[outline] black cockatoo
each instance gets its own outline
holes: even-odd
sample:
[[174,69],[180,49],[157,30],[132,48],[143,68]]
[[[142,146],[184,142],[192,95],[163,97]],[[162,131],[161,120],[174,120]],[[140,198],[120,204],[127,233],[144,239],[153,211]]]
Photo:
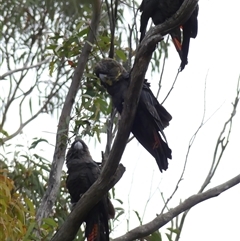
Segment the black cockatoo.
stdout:
[[[153,23],[156,25],[163,23],[167,19],[174,15],[179,8],[182,4],[184,0],[143,0],[139,8],[142,13],[141,16],[141,20],[140,33],[141,31],[140,42],[141,42],[145,35],[148,22],[149,18],[152,18]],[[180,70],[183,70],[188,61],[187,59],[189,50],[190,38],[196,38],[198,31],[198,21],[197,19],[199,7],[197,5],[194,11],[188,20],[183,24],[177,28],[172,30],[170,34],[173,40],[175,47],[178,52],[181,59],[181,63]],[[181,34],[181,27],[182,29],[182,37]]]
[[[156,160],[160,171],[168,169],[168,158],[171,159],[171,150],[168,146],[163,131],[164,128],[169,125],[169,122],[172,118],[165,108],[160,104],[154,96],[149,87],[149,83],[145,81],[142,89],[134,121],[132,127],[131,131],[136,138],[141,144]],[[113,104],[121,115],[123,108],[123,104],[125,97],[130,81],[129,75],[125,69],[119,63],[112,59],[107,58],[101,60],[95,67],[94,73],[100,78],[102,84],[106,89],[112,98]],[[163,137],[165,141],[161,138]]]
[[[66,182],[66,185],[71,197],[71,202],[74,206],[85,192],[89,189],[92,184],[96,181],[100,174],[100,169],[98,164],[93,161],[88,149],[87,145],[80,139],[76,139],[72,144],[67,154],[66,158],[66,162],[68,170],[68,174]],[[100,201],[89,213],[85,220],[86,226],[85,235],[88,241],[109,241],[109,233],[108,218],[114,218],[115,212],[113,206],[106,194]]]

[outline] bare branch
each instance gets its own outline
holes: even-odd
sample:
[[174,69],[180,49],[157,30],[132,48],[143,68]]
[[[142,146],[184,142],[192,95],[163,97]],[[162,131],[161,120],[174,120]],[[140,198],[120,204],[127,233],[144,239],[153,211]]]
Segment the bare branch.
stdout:
[[[15,78],[13,77],[15,76],[10,76],[10,87],[7,99],[7,103],[5,104],[5,108],[3,112],[3,116],[2,121],[0,125],[0,128],[3,128],[5,121],[6,121],[7,113],[12,103],[16,98],[16,94],[18,89],[20,89],[20,85],[22,82],[26,74],[25,72],[24,76],[22,72],[21,75],[18,80],[17,82]],[[14,89],[12,94],[12,81],[11,77],[13,78],[16,84],[15,88]]]
[[161,104],[163,104],[166,100],[172,91],[177,80],[178,76],[180,72],[180,70],[178,70],[177,74],[173,83],[165,98],[164,99]]
[[133,10],[133,21],[134,21],[132,25],[128,24],[129,35],[128,38],[128,47],[129,47],[127,63],[127,68],[125,69],[129,70],[131,68],[132,62],[132,58],[134,54],[132,46],[132,44],[133,40],[136,47],[135,48],[137,49],[139,42],[137,37],[138,35],[137,29],[138,29],[137,23],[136,19],[137,19],[138,10],[135,6],[135,1],[131,2],[133,3],[132,12]]
[[[233,119],[236,113],[236,112],[240,97],[240,90],[239,85],[240,81],[240,77],[239,76],[237,87],[237,93],[233,104],[233,108],[231,114],[229,118],[225,123],[221,132],[219,135],[215,149],[213,158],[212,165],[206,178],[202,186],[199,191],[199,193],[203,191],[210,182],[215,173],[217,168],[219,164],[223,154],[229,142],[229,138],[231,133]],[[219,155],[217,155],[217,154],[220,148],[220,152]]]
[[186,154],[183,168],[179,179],[178,180],[173,192],[172,193],[169,198],[168,198],[166,202],[164,202],[164,206],[161,212],[161,214],[162,214],[170,201],[173,197],[177,191],[179,187],[180,183],[183,179],[183,178],[186,168],[190,151],[196,138],[198,133],[203,126],[206,122],[204,122],[205,118],[206,108],[206,88],[207,74],[205,80],[204,97],[204,108],[201,122],[197,129],[193,135],[190,139],[188,146],[188,148]]
[[[49,62],[51,58],[48,58],[34,65],[27,66],[17,69],[9,71],[4,74],[0,76],[0,80],[4,79],[4,78],[17,72],[18,72],[22,71],[27,70],[38,67]],[[31,53],[30,51],[29,53]]]
[[[162,80],[165,67],[166,60],[167,56],[166,52],[164,52],[164,55],[162,68],[159,81],[158,84],[158,90],[156,96],[157,100],[158,98],[160,93]],[[169,34],[166,41],[166,44],[168,44],[169,38]],[[163,100],[162,104],[164,102]]]
[[[207,186],[210,182],[214,175],[219,164],[223,154],[227,146],[229,139],[231,131],[233,118],[234,118],[240,97],[240,90],[239,86],[240,82],[240,78],[239,76],[237,87],[237,94],[235,98],[235,100],[233,104],[233,109],[229,119],[226,121],[220,134],[218,138],[214,153],[212,164],[212,165],[206,178],[204,182],[198,193],[202,193]],[[180,235],[182,231],[185,220],[187,215],[190,210],[190,209],[184,212],[181,219],[180,224],[178,228],[179,229],[179,233],[177,235],[175,240],[177,241],[180,239]],[[229,128],[227,134],[226,133],[227,139],[225,143],[225,145],[223,142],[225,138],[224,134],[228,125],[229,125]],[[220,147],[220,153],[218,157],[217,159],[217,154],[219,150]]]
[[183,202],[174,208],[170,209],[169,211],[165,213],[160,215],[150,222],[144,225],[138,227],[130,231],[124,235],[113,240],[116,241],[126,241],[135,240],[135,239],[144,237],[149,235],[162,227],[174,218],[183,212],[190,209],[191,208],[200,203],[209,199],[217,196],[236,185],[240,183],[240,174],[235,177],[220,185],[210,189],[202,193],[199,193],[191,196]]
[[118,0],[114,0],[114,4],[113,5],[113,0],[110,1],[110,7],[108,1],[109,0],[105,0],[109,20],[111,36],[110,44],[110,48],[108,57],[110,58],[114,58],[114,44],[115,32],[116,24],[118,9],[118,4],[119,6]]
[[[48,58],[34,65],[32,64],[35,58],[36,54],[34,55],[33,56],[31,49],[33,48],[30,48],[26,61],[24,63],[22,68],[17,69],[9,71],[1,76],[0,75],[0,80],[5,78],[5,77],[9,76],[10,81],[9,79],[10,86],[9,90],[6,104],[4,105],[4,109],[0,126],[2,129],[5,123],[8,111],[13,101],[20,97],[16,97],[16,94],[18,90],[19,90],[23,92],[20,87],[20,85],[24,79],[29,70],[30,69],[35,68],[39,69],[38,68],[44,64],[45,64],[50,61],[51,58]],[[19,131],[16,131],[12,137],[10,136],[5,139],[8,140],[20,133],[22,129],[25,125],[22,126],[21,120],[21,116],[20,118],[20,126],[18,130]],[[20,71],[22,71],[18,80],[16,80],[13,74]],[[28,62],[31,57],[30,65],[31,66],[27,66]],[[15,85],[14,89],[12,83],[14,79]],[[10,61],[7,57],[6,61],[8,66],[8,61]],[[16,62],[16,60],[13,61]],[[27,124],[29,123],[28,121]]]

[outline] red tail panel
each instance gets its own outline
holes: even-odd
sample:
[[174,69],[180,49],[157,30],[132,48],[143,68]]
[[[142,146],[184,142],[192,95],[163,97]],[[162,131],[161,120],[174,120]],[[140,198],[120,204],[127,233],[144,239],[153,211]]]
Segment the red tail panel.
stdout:
[[95,223],[91,232],[88,236],[87,239],[87,241],[96,241],[98,236],[98,225],[96,224]]

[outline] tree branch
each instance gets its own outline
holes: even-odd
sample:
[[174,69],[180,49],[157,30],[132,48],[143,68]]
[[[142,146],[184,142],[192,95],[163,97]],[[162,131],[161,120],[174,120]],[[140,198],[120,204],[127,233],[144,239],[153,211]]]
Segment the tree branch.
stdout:
[[[162,68],[158,84],[158,92],[157,90],[156,98],[158,99],[162,85],[161,85],[163,77],[164,69],[165,69],[165,65],[167,57],[166,51],[164,51],[164,55]],[[168,44],[169,40],[169,34],[166,41],[166,44]],[[175,81],[176,83],[176,77],[175,80],[172,86],[172,88],[173,88]],[[164,100],[163,101],[161,104],[163,104]],[[179,71],[178,72],[179,74]]]
[[[236,113],[238,105],[240,98],[240,78],[239,76],[237,87],[237,93],[234,101],[232,105],[233,105],[233,108],[231,113],[229,119],[225,122],[221,132],[220,133],[215,147],[212,164],[208,174],[202,186],[199,191],[199,193],[203,191],[207,186],[210,182],[214,175],[219,164],[223,154],[229,142],[229,138],[231,133],[232,127],[233,119]],[[219,154],[219,150],[220,148],[220,152]]]
[[174,218],[183,212],[204,201],[217,196],[236,185],[240,183],[240,174],[220,185],[210,189],[202,193],[199,193],[191,196],[183,202],[174,208],[169,210],[169,211],[161,215],[160,215],[150,222],[144,225],[138,227],[130,231],[124,235],[118,238],[114,239],[114,241],[128,241],[147,236],[162,227]]
[[167,34],[173,29],[179,26],[183,23],[190,17],[194,10],[197,5],[198,1],[199,0],[185,0],[179,9],[172,17],[168,19],[163,23],[159,25],[152,27],[146,34],[142,42],[143,45],[144,40],[157,37],[160,33],[163,36]]
[[173,197],[177,191],[179,187],[180,183],[183,179],[184,175],[186,169],[189,156],[191,150],[195,140],[202,127],[204,126],[206,122],[205,123],[206,105],[206,83],[207,79],[205,77],[204,99],[204,106],[203,110],[202,119],[199,126],[198,125],[197,129],[192,136],[189,141],[187,150],[183,167],[181,174],[177,182],[173,192],[172,193],[168,199],[164,202],[164,206],[161,212],[161,214],[162,214],[170,201]]
[[[167,99],[174,88],[176,82],[178,78],[178,76],[180,72],[179,69],[178,71],[175,78],[173,83],[170,89],[165,97],[161,103],[162,106]],[[158,93],[159,95],[159,92]]]
[[[65,236],[74,236],[70,233],[68,227],[77,226],[79,229],[79,225],[82,221],[87,213],[86,208],[89,210],[95,205],[108,190],[106,186],[109,179],[115,174],[127,142],[136,110],[145,75],[153,52],[155,49],[157,43],[163,39],[160,33],[164,32],[165,34],[175,27],[180,25],[184,18],[180,16],[174,17],[162,24],[151,29],[153,29],[148,36],[144,38],[138,49],[131,74],[131,80],[124,103],[124,106],[119,127],[119,129],[108,158],[103,168],[99,178],[90,188],[86,194],[86,198],[81,198],[77,205],[76,214],[76,219],[73,219],[73,214],[70,214],[71,218],[68,218],[64,224],[59,230],[59,232],[69,234]],[[61,131],[61,135],[57,134],[56,148],[49,181],[49,186],[43,200],[42,204],[38,210],[37,217],[38,222],[50,212],[52,206],[56,199],[56,194],[58,190],[60,175],[65,153],[67,132],[63,128],[68,128],[68,124],[65,124],[67,119],[60,118],[59,126],[65,121],[61,128],[57,132]],[[192,0],[188,6],[193,10],[197,3],[197,0]],[[60,236],[56,234],[57,237],[53,237],[52,241],[62,240]],[[65,241],[71,240],[69,237],[65,237]],[[83,213],[80,219],[80,212],[84,212]],[[74,75],[73,83],[76,77]],[[153,31],[157,29],[157,33]],[[188,2],[191,0],[184,0]],[[78,67],[80,62],[83,65],[79,60]],[[60,136],[63,140],[61,141]],[[67,104],[68,96],[66,102]]]
[[112,143],[114,136],[115,133],[114,132],[113,128],[114,124],[114,120],[116,116],[117,112],[117,110],[116,109],[112,107],[112,109],[111,113],[108,118],[107,121],[107,139],[104,155],[104,163],[106,159],[107,160],[108,157],[110,152]]
[[20,120],[20,124],[17,130],[10,135],[4,138],[1,138],[0,141],[1,139],[0,145],[4,143],[18,135],[22,130],[23,128],[37,117],[38,117],[39,114],[44,112],[44,111],[52,99],[53,97],[65,83],[61,84],[57,90],[54,89],[58,83],[57,80],[52,88],[51,92],[48,96],[43,106],[30,118],[24,122],[22,122],[22,117],[21,113],[22,109],[21,107],[22,105],[22,101],[23,101],[25,97],[23,99],[20,104],[19,113]]
[[48,58],[34,65],[26,66],[18,69],[12,70],[11,70],[0,76],[0,80],[4,79],[7,76],[14,74],[14,73],[22,71],[27,70],[38,67],[49,62],[51,58]]
[[80,81],[82,77],[90,52],[92,48],[92,44],[94,43],[97,30],[99,23],[101,8],[101,1],[99,0],[97,1],[93,1],[93,11],[90,29],[87,39],[83,48],[82,53],[79,58],[77,66],[73,76],[72,82],[69,89],[61,114],[58,125],[57,133],[56,138],[56,143],[50,175],[47,189],[45,193],[40,206],[37,211],[36,218],[38,224],[40,225],[43,219],[49,215],[56,200],[57,194],[59,189],[61,173],[62,167],[65,159],[65,155],[67,144],[67,140],[69,124],[70,116],[76,95],[78,91],[80,85]]
[[[240,98],[240,77],[239,77],[237,85],[237,92],[233,105],[233,109],[229,118],[225,123],[221,132],[219,135],[215,149],[212,164],[210,168],[209,172],[198,193],[202,193],[207,186],[209,184],[213,177],[219,164],[223,154],[227,146],[229,139],[231,131],[233,119],[236,113],[237,108]],[[180,239],[180,235],[182,231],[185,220],[190,209],[184,212],[181,218],[180,224],[178,228],[179,229],[179,233],[177,235],[175,240],[177,241]],[[229,128],[227,133],[225,135],[226,129],[229,124]],[[225,144],[221,143],[223,142],[226,137],[226,141]],[[220,152],[218,156],[217,158],[217,155],[218,152]]]

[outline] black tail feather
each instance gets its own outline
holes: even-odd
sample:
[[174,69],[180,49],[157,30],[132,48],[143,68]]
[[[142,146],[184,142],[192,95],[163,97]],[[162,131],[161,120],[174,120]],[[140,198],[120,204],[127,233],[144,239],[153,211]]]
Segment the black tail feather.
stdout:
[[161,145],[155,151],[154,155],[153,155],[155,158],[160,171],[165,170],[165,172],[168,168],[168,159],[172,159],[172,152],[171,150],[166,143],[162,140],[161,141]]
[[89,214],[86,220],[86,223],[85,236],[87,239],[87,241],[109,241],[109,233],[108,218],[104,217],[103,213],[97,212],[93,210],[89,213]]

